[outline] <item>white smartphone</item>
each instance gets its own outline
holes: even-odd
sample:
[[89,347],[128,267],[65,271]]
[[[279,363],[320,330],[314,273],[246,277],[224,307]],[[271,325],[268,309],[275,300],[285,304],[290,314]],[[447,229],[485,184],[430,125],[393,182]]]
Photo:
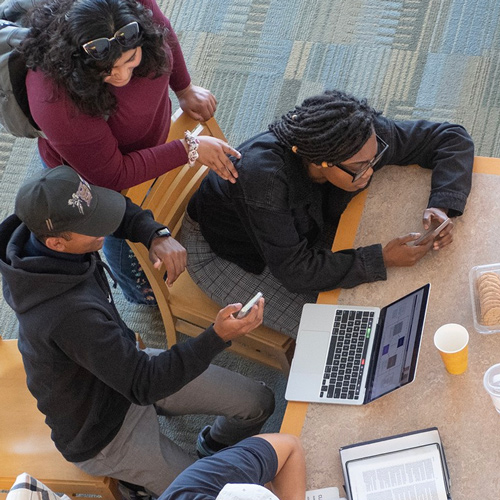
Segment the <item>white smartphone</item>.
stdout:
[[241,319],[245,317],[249,313],[252,308],[258,301],[263,295],[261,292],[259,292],[247,302],[238,313],[236,317],[236,319]]
[[436,227],[432,227],[430,228],[416,240],[410,243],[413,246],[417,246],[432,237],[433,241],[437,237],[442,230],[450,223],[451,219],[447,218],[440,224]]

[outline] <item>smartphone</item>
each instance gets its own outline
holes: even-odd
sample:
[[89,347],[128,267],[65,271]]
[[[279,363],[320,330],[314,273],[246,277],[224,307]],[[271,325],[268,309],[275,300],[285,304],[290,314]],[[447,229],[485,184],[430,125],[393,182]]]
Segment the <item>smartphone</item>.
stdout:
[[261,292],[259,292],[247,302],[238,313],[236,317],[236,319],[241,319],[245,317],[249,313],[252,308],[258,301],[263,295]]
[[410,243],[413,246],[417,246],[431,238],[435,239],[444,228],[448,225],[451,220],[449,217],[436,227],[432,227],[423,234],[416,240]]

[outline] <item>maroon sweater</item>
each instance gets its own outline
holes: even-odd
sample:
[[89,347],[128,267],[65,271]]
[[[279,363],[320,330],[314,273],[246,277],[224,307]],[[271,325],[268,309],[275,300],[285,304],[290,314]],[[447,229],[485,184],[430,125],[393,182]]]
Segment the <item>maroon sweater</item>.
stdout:
[[66,164],[71,166],[90,183],[116,190],[121,190],[141,183],[187,162],[187,155],[183,144],[177,140],[164,145],[170,127],[171,103],[168,93],[169,84],[174,91],[182,90],[191,83],[180,46],[168,20],[161,12],[155,0],[137,0],[153,11],[154,19],[159,23],[167,26],[171,31],[173,41],[172,48],[172,58],[173,70],[171,74],[152,79],[133,76],[130,82],[123,87],[111,87],[118,101],[117,112],[106,120],[100,117],[91,117],[78,111],[64,91],[58,91],[53,81],[40,71],[29,71],[26,80],[30,109],[35,120],[48,139],[38,139],[39,151],[45,163],[50,167]]

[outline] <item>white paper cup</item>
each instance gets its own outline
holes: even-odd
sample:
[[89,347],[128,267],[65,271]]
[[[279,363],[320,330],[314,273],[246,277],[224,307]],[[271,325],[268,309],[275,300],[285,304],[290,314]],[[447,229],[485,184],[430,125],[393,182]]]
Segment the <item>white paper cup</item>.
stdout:
[[496,410],[496,411],[500,413],[500,363],[492,366],[486,371],[483,379],[483,383],[486,390],[490,395]]
[[434,339],[434,343],[439,352],[448,372],[452,374],[461,374],[467,369],[468,355],[468,349],[469,335],[467,330],[461,325],[452,323],[443,325],[435,332]]

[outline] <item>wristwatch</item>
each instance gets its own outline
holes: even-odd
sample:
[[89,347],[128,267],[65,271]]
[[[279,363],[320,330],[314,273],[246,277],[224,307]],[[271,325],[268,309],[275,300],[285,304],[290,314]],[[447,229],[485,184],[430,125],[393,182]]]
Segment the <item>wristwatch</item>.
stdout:
[[171,234],[170,230],[166,227],[165,227],[155,231],[154,236],[155,237],[167,237],[171,236]]

